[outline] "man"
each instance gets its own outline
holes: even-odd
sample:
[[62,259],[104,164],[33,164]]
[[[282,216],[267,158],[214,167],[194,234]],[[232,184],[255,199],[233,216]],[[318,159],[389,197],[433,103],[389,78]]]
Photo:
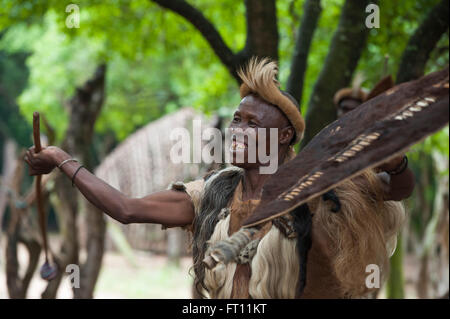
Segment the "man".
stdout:
[[366,101],[367,92],[361,88],[343,88],[336,92],[333,100],[337,110],[337,117],[339,118],[345,114],[351,111]]
[[[384,189],[374,173],[370,171],[334,189],[341,202],[341,210],[335,214],[330,214],[330,204],[319,198],[308,203],[313,214],[312,237],[312,246],[308,260],[308,283],[303,293],[298,290],[299,258],[296,247],[297,242],[295,216],[281,217],[267,223],[261,228],[255,239],[241,251],[236,261],[210,270],[206,268],[202,261],[209,246],[227,238],[238,230],[247,217],[251,215],[260,200],[262,188],[269,175],[260,173],[262,162],[257,155],[256,162],[248,161],[250,142],[256,142],[256,148],[267,146],[259,134],[259,129],[278,128],[276,148],[279,164],[288,161],[295,155],[292,146],[301,140],[305,127],[298,105],[288,94],[279,90],[276,78],[278,69],[276,64],[267,60],[252,59],[246,68],[239,73],[243,83],[240,90],[242,99],[229,127],[236,135],[230,147],[232,166],[223,170],[214,172],[203,178],[187,184],[175,183],[167,190],[151,194],[143,198],[129,198],[84,169],[65,152],[57,147],[47,147],[37,154],[31,146],[24,159],[30,165],[30,175],[47,174],[57,166],[67,175],[89,201],[110,216],[123,223],[157,223],[167,227],[184,227],[193,233],[193,251],[196,289],[212,298],[330,298],[363,297],[372,291],[365,282],[367,264],[377,264],[385,277],[388,258],[392,248],[388,246],[395,238],[403,217],[401,204],[384,201],[392,199],[401,200],[410,194],[392,195],[388,188]],[[241,130],[248,130],[252,133],[242,139]],[[245,160],[241,162],[236,159],[242,154]]]
[[[390,199],[397,200],[407,197],[413,192],[415,181],[414,176],[411,170],[407,168],[407,159],[405,155],[401,155],[375,169],[379,173],[378,176],[383,183],[383,187],[389,188]],[[373,88],[369,93],[359,85],[363,77],[357,75],[352,88],[342,88],[335,93],[333,100],[336,107],[338,118],[353,110],[363,103],[371,99],[393,87],[394,83],[392,77],[389,75],[381,79]],[[404,170],[399,170],[397,174],[395,168],[404,166]]]

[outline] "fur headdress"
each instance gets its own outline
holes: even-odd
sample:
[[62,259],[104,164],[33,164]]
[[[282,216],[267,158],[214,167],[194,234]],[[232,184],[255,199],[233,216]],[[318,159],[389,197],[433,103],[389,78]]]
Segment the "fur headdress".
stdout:
[[380,80],[368,94],[365,90],[358,87],[348,88],[344,88],[338,91],[337,92],[334,97],[334,102],[337,107],[341,101],[345,98],[352,98],[356,99],[361,100],[362,103],[367,101],[377,96],[391,88],[395,85],[392,76],[388,75]]
[[276,78],[278,71],[277,63],[267,58],[260,59],[253,57],[245,67],[237,72],[243,82],[240,88],[240,92],[241,98],[253,93],[256,94],[266,101],[278,107],[286,116],[294,128],[296,134],[292,144],[298,143],[303,137],[305,126],[304,120],[300,112],[298,104],[293,97],[279,89],[279,83]]
[[344,98],[359,100],[360,100],[362,104],[366,99],[368,94],[366,89],[362,88],[361,87],[362,82],[364,81],[364,77],[361,73],[357,73],[353,81],[352,86],[351,88],[343,88],[339,90],[335,93],[333,101],[336,106],[339,106],[339,104]]

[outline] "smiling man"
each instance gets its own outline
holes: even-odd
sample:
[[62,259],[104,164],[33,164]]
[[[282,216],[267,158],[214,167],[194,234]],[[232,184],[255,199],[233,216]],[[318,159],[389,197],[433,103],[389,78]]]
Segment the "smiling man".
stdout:
[[[167,190],[151,194],[143,198],[129,198],[89,172],[62,150],[56,147],[48,147],[36,154],[33,147],[28,150],[25,159],[32,175],[49,173],[56,167],[60,168],[72,181],[89,201],[110,216],[123,223],[156,223],[168,227],[183,227],[193,233],[192,243],[196,289],[212,298],[329,298],[364,297],[376,288],[366,286],[366,267],[370,264],[378,265],[384,278],[389,258],[404,212],[400,203],[385,200],[390,199],[389,189],[384,189],[374,172],[370,171],[334,189],[341,205],[339,213],[331,213],[330,203],[318,198],[307,203],[313,215],[312,228],[312,244],[308,260],[308,283],[304,291],[299,288],[300,259],[297,247],[302,239],[297,237],[299,222],[295,214],[278,218],[263,225],[253,241],[244,248],[234,262],[209,270],[202,261],[209,246],[219,241],[226,239],[241,228],[242,224],[253,212],[260,200],[262,188],[269,175],[260,173],[260,167],[266,165],[259,154],[270,154],[276,145],[277,163],[283,163],[295,157],[293,145],[301,140],[305,127],[304,122],[295,99],[279,89],[276,79],[278,69],[276,64],[266,59],[260,60],[252,59],[244,70],[238,72],[243,82],[240,89],[242,99],[229,127],[234,134],[230,149],[233,166],[219,171],[215,171],[200,179],[186,184],[180,182],[172,184]],[[278,132],[275,145],[271,144],[269,129],[274,129]],[[254,143],[256,148],[255,161],[247,160],[251,157],[249,145]],[[237,161],[239,153],[245,160]],[[267,133],[261,135],[261,129]]]

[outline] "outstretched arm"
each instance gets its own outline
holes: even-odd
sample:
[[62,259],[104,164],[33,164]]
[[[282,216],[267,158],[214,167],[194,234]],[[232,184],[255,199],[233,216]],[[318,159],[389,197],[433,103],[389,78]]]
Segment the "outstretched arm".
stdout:
[[[186,226],[192,223],[194,216],[194,208],[189,195],[183,192],[168,190],[154,193],[142,198],[129,198],[122,193],[91,173],[86,168],[81,168],[75,176],[74,183],[87,200],[104,212],[113,218],[124,224],[133,223],[154,223],[161,224],[167,227]],[[56,147],[48,147],[36,154],[32,146],[26,153],[25,160],[30,167],[30,175],[46,174],[50,172],[64,161],[72,157],[62,150]],[[64,164],[61,168],[62,172],[71,179],[81,165],[77,162],[69,161]]]

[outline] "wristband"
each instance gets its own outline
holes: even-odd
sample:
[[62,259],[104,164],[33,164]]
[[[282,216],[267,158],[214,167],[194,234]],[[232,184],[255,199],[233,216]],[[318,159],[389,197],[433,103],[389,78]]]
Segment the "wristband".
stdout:
[[79,161],[73,158],[68,158],[70,159],[67,159],[61,162],[58,166],[57,166],[60,170],[62,166],[68,162],[74,161],[72,162],[77,162]]
[[81,169],[81,168],[85,167],[82,165],[80,165],[75,172],[72,177],[72,187],[74,187],[74,181],[77,174]]
[[388,174],[391,175],[398,175],[404,172],[406,169],[408,165],[408,159],[406,155],[405,155],[402,160],[401,164],[395,169],[391,171],[387,171]]

